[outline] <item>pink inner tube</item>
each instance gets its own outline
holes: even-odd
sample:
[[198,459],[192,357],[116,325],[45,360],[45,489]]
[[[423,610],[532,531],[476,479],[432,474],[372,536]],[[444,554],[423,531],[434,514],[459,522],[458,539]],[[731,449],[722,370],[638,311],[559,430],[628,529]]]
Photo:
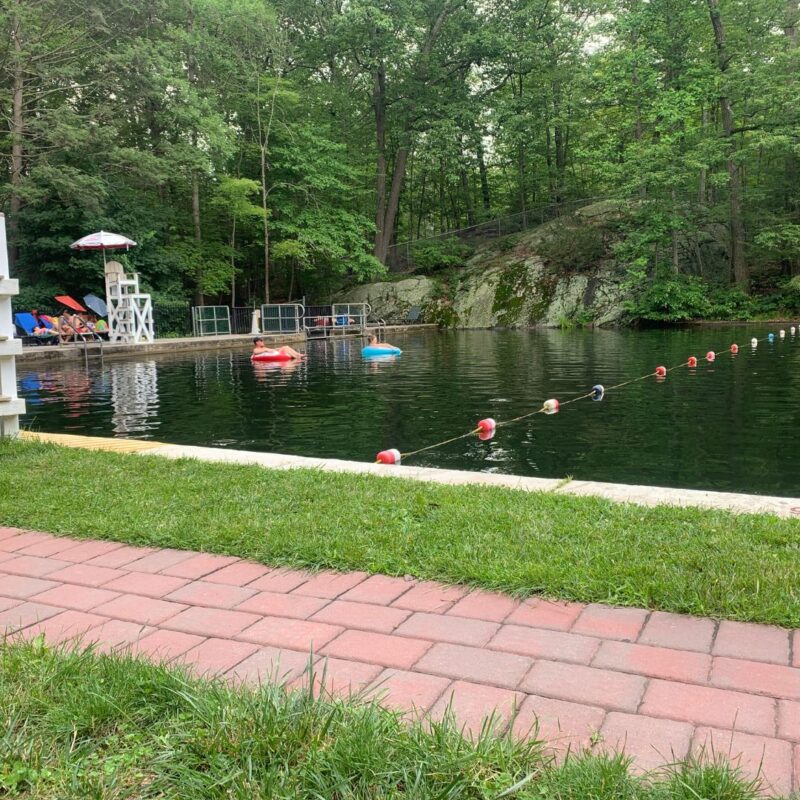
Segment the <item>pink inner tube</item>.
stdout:
[[251,355],[251,360],[255,362],[272,362],[289,361],[293,357],[279,350],[267,350],[265,351]]

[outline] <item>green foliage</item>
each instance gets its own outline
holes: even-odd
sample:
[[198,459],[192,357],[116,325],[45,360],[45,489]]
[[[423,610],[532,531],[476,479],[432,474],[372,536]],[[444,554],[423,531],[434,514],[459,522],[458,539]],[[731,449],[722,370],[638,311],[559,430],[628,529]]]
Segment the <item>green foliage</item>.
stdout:
[[637,298],[629,303],[627,309],[633,318],[649,321],[670,322],[678,322],[701,318],[707,314],[710,308],[707,292],[708,287],[701,279],[694,277],[680,277],[672,275],[658,278],[650,283],[646,283]]
[[411,251],[411,259],[417,271],[423,274],[432,274],[453,267],[463,267],[474,251],[474,247],[470,244],[462,241],[454,236],[443,239],[430,240],[413,244]]
[[609,251],[601,228],[590,225],[577,226],[561,224],[538,245],[537,250],[547,263],[550,270],[559,273],[581,271],[593,268]]

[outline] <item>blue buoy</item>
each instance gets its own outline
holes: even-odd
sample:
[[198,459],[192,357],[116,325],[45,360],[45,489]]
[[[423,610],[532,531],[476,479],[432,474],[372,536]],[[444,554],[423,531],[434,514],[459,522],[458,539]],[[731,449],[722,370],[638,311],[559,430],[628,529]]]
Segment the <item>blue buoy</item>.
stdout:
[[598,384],[592,387],[592,395],[591,399],[594,401],[601,401],[604,396],[604,387]]
[[769,342],[774,342],[775,337],[773,333],[769,333],[767,338]]

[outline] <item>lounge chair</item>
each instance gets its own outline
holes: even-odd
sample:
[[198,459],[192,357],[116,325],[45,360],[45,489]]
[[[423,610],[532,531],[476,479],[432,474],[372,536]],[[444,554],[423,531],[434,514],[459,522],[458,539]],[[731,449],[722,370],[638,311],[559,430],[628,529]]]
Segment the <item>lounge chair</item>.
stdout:
[[412,306],[409,310],[404,321],[404,324],[414,324],[420,322],[421,318],[422,310],[420,306]]
[[35,333],[34,330],[40,326],[33,314],[26,312],[19,312],[14,315],[14,320],[17,327],[24,333],[23,342],[27,341],[37,345],[58,343],[58,336],[55,331],[46,333]]

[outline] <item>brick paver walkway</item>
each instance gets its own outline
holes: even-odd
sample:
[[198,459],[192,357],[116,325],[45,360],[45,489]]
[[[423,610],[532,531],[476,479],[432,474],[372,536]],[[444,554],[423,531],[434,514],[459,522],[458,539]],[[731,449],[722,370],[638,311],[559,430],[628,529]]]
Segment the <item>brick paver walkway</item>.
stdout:
[[302,683],[312,647],[318,675],[326,661],[325,684],[336,693],[371,688],[387,706],[440,716],[449,703],[467,732],[476,731],[487,714],[494,710],[504,726],[517,708],[512,730],[524,736],[538,717],[540,734],[557,752],[591,746],[593,750],[624,748],[640,769],[652,769],[705,747],[736,760],[751,775],[760,767],[770,793],[786,795],[800,788],[800,631],[626,608],[531,600],[521,602],[500,594],[392,577],[276,569],[238,559],[184,551],[138,548],[106,541],[84,541],[0,527],[0,629],[29,638],[42,632],[52,644],[76,638],[102,649],[127,648],[150,659],[183,662],[203,674],[223,674],[240,681],[266,680],[277,673],[290,682]]

